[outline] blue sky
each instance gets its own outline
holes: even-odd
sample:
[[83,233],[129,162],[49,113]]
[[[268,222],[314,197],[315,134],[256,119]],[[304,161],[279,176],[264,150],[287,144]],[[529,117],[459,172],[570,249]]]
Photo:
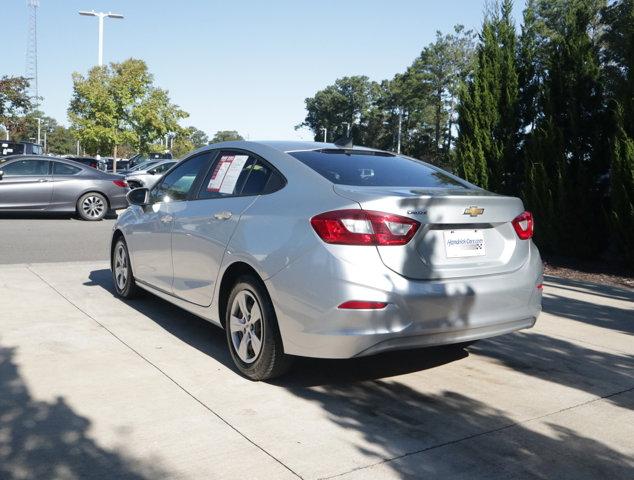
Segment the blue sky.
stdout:
[[[173,101],[191,114],[182,124],[193,125],[212,135],[217,130],[234,129],[251,139],[310,139],[311,133],[292,128],[305,118],[304,99],[344,75],[366,75],[375,80],[389,78],[405,69],[435,35],[437,29],[448,33],[457,22],[474,29],[480,28],[485,0],[347,0],[295,1],[286,0],[250,1],[182,0],[178,2],[163,0],[40,0],[38,22],[39,84],[45,113],[67,124],[66,111],[72,91],[71,72],[85,72],[97,62],[97,18],[78,16],[78,10],[110,11],[126,15],[124,20],[105,19],[104,62],[119,61],[132,57],[144,59],[155,77],[155,84],[169,90]],[[0,75],[23,75],[25,66],[27,14],[26,0],[2,0],[3,61]],[[518,24],[525,1],[516,0],[515,15]]]

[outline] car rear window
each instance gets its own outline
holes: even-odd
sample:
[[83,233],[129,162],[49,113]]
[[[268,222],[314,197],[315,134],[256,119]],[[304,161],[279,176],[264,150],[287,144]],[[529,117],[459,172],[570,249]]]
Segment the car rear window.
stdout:
[[356,186],[407,187],[467,188],[467,186],[448,175],[416,160],[388,153],[329,149],[325,150],[288,152],[294,157],[320,174],[335,184]]

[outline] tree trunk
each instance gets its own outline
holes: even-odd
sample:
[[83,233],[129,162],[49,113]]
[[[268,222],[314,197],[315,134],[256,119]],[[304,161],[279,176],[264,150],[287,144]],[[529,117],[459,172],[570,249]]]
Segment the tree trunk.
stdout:
[[113,173],[116,173],[117,171],[117,146],[115,143],[113,150]]

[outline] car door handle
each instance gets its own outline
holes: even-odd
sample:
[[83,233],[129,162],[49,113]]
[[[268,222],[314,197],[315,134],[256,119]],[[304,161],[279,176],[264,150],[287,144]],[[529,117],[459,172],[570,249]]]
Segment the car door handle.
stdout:
[[159,218],[162,223],[171,223],[173,220],[174,219],[172,215],[165,215]]
[[224,211],[222,212],[218,212],[213,215],[214,217],[215,218],[219,220],[227,220],[231,218],[232,217],[232,213],[229,211]]
[[39,184],[40,183],[48,182],[51,180],[47,179],[38,179]]

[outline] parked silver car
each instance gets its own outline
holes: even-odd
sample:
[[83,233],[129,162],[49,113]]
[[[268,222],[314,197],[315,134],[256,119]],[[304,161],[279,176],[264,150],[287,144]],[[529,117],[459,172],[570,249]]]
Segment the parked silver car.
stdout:
[[111,210],[124,208],[128,206],[126,195],[129,189],[123,177],[100,171],[67,159],[39,156],[13,156],[0,163],[0,211],[36,211],[59,212],[75,212],[85,220],[100,220]]
[[239,371],[257,381],[284,373],[293,355],[344,359],[391,350],[468,342],[533,326],[541,309],[542,265],[539,253],[532,241],[533,219],[519,199],[492,194],[429,164],[392,153],[320,143],[226,142],[198,149],[169,171],[153,189],[135,189],[128,195],[131,205],[119,218],[113,230],[111,249],[112,273],[117,294],[128,299],[139,287],[225,328],[230,352]]
[[161,176],[177,163],[177,160],[164,160],[157,163],[148,165],[147,167],[132,171],[125,176],[125,178],[131,189],[143,187],[151,188],[160,180]]

